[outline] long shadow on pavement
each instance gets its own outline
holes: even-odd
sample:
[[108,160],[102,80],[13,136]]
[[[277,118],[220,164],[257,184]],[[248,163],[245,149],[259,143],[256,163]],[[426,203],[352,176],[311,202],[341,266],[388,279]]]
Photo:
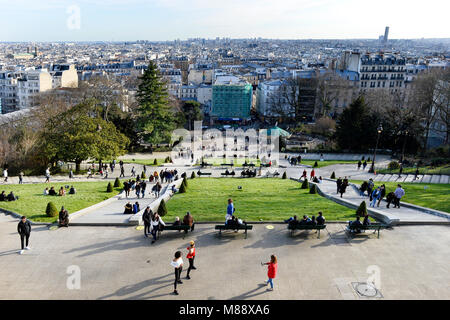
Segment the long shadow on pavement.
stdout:
[[266,284],[259,284],[257,288],[253,289],[242,294],[234,297],[230,298],[230,300],[243,300],[260,295],[261,295],[268,292],[265,290],[260,292],[256,292],[266,287]]

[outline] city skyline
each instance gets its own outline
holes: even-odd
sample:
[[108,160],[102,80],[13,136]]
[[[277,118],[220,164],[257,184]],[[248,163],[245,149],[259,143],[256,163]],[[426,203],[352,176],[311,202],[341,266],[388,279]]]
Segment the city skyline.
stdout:
[[100,41],[129,41],[139,39],[153,41],[162,41],[193,38],[225,38],[308,39],[376,39],[383,34],[386,26],[390,26],[389,39],[449,38],[450,24],[444,15],[448,12],[449,5],[441,1],[433,0],[427,2],[427,6],[417,10],[418,1],[378,1],[376,6],[363,7],[354,0],[339,1],[335,0],[312,1],[308,0],[285,0],[274,3],[266,0],[241,2],[237,0],[230,0],[225,3],[217,1],[195,0],[188,3],[181,0],[160,0],[148,1],[138,0],[78,1],[48,0],[38,3],[28,0],[18,0],[13,3],[4,0],[0,0],[4,18],[0,22],[0,41],[5,42]]

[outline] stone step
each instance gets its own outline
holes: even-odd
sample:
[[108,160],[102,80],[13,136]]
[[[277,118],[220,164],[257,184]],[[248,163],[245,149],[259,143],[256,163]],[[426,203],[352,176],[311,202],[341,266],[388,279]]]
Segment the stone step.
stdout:
[[449,184],[450,182],[450,176],[448,175],[442,175],[439,183],[444,184]]
[[442,175],[433,175],[430,182],[433,183],[439,183],[441,176]]
[[421,179],[421,183],[430,183],[432,178],[432,175],[424,175],[422,181]]
[[380,175],[376,175],[374,179],[374,181],[384,181],[384,179],[386,175],[384,174],[378,174]]
[[397,180],[398,176],[397,174],[393,174],[385,181],[391,182],[395,182]]
[[404,181],[405,182],[413,182],[414,178],[414,175],[410,175],[412,174],[408,175],[407,176]]

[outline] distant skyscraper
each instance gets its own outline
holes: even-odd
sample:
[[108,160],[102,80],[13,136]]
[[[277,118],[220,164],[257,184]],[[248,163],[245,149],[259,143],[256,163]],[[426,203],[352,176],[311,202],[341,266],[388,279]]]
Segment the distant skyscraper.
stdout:
[[384,39],[384,43],[387,43],[388,39],[389,30],[389,26],[386,26],[385,30]]

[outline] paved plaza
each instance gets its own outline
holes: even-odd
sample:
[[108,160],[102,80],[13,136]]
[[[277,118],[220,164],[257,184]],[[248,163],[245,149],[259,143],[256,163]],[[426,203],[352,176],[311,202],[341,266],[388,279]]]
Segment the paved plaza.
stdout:
[[[51,230],[44,226],[33,227],[31,239],[31,249],[20,256],[17,252],[20,242],[16,230],[17,220],[0,213],[0,299],[276,299],[367,299],[358,296],[351,283],[366,282],[372,272],[379,270],[379,289],[384,299],[450,299],[450,234],[448,226],[404,226],[382,231],[379,239],[370,233],[350,238],[344,233],[344,224],[329,224],[319,240],[314,232],[298,232],[292,239],[286,229],[286,225],[275,225],[272,230],[266,229],[267,224],[256,225],[247,238],[241,233],[227,232],[220,239],[211,224],[197,225],[195,231],[184,239],[178,232],[169,231],[163,232],[161,239],[151,246],[150,239],[144,238],[143,232],[131,227],[73,227]],[[186,267],[182,275],[183,284],[179,286],[180,296],[173,296],[173,268],[169,264],[175,251],[181,250],[185,261],[186,248],[189,240],[195,240],[197,245],[196,270],[191,272],[191,280],[184,280]],[[266,277],[266,267],[261,267],[260,262],[268,260],[270,254],[277,254],[279,261],[279,269],[273,292],[267,291],[263,283]],[[67,289],[68,270],[69,266],[79,266],[81,273],[80,289]]]

